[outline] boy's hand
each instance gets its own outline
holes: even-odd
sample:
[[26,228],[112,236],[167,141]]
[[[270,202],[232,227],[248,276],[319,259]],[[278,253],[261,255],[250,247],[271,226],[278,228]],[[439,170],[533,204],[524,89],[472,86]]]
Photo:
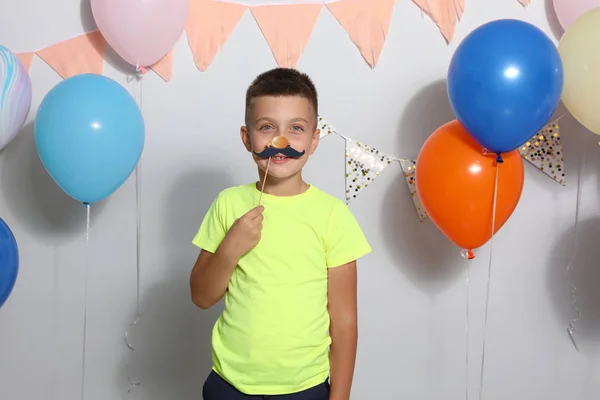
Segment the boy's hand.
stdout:
[[257,206],[235,221],[228,232],[223,242],[229,254],[238,259],[251,250],[257,245],[260,240],[261,236],[264,206]]

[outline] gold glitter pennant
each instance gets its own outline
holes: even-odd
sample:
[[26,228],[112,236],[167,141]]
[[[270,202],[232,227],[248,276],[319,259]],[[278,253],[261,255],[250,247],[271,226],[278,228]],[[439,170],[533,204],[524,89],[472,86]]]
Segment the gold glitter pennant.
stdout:
[[407,160],[403,159],[399,161],[405,178],[418,215],[422,223],[425,218],[426,213],[421,203],[418,195],[416,189],[416,180],[415,176],[416,168],[416,160]]
[[548,124],[545,128],[540,131],[519,149],[523,158],[528,161],[541,171],[562,185],[565,186],[565,173],[562,146],[558,122],[554,122]]
[[319,115],[318,118],[318,128],[320,131],[320,139],[321,139],[333,133],[337,133],[337,132],[334,127],[329,124]]
[[348,138],[346,140],[346,203],[348,204],[359,195],[362,191],[370,185],[373,181],[395,158],[363,144]]

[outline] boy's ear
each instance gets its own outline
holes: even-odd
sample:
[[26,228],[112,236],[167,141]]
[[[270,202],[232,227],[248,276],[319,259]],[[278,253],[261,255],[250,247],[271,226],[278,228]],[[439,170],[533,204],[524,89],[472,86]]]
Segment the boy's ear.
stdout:
[[311,143],[309,153],[311,155],[315,152],[318,146],[320,138],[320,129],[316,129],[314,133],[313,132],[313,137]]
[[240,129],[240,135],[243,143],[245,147],[248,152],[252,152],[252,146],[250,134],[246,126],[242,126]]

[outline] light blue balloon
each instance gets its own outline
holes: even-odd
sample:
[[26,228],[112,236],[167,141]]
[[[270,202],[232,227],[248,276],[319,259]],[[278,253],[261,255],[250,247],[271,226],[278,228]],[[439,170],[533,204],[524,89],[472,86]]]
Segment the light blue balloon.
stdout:
[[104,199],[121,186],[133,171],[141,156],[145,139],[143,115],[133,98],[121,85],[104,76],[92,74],[82,74],[66,79],[54,87],[44,98],[37,112],[34,130],[35,141],[39,156],[45,168],[58,185],[70,196],[84,203],[93,203]]

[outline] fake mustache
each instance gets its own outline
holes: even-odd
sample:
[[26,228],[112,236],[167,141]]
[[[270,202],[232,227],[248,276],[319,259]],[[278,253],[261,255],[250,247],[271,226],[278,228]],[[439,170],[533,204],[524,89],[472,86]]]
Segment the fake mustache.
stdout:
[[273,147],[268,147],[261,152],[254,151],[254,155],[260,158],[269,158],[280,154],[287,157],[293,158],[297,158],[303,156],[306,152],[304,150],[300,152],[290,146],[281,149]]

